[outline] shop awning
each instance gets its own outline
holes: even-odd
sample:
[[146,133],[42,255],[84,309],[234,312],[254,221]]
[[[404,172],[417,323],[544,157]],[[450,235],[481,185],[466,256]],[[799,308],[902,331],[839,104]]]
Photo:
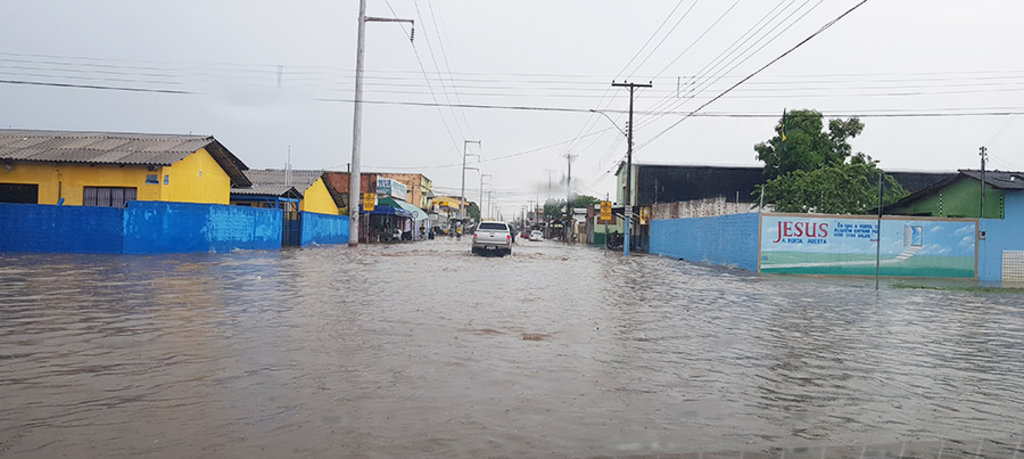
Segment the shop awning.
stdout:
[[372,212],[367,212],[363,210],[361,205],[360,208],[360,214],[383,215],[392,215],[404,218],[412,218],[415,216],[404,209],[395,207],[389,205],[377,204]]
[[427,215],[425,211],[415,206],[404,201],[392,198],[381,198],[378,202],[402,209],[412,215],[411,218],[415,221],[427,220]]

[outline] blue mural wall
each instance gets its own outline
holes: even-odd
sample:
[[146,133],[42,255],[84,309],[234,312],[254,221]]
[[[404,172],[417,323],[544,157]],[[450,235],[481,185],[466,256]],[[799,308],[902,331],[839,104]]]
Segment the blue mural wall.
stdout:
[[281,248],[282,213],[278,210],[238,206],[144,201],[132,201],[124,211],[124,253],[144,254],[153,253],[224,252],[239,249],[271,250]]
[[747,213],[721,216],[662,220],[652,220],[650,231],[650,253],[679,258],[689,261],[733,266],[752,271],[757,271],[759,213]]
[[0,203],[0,251],[86,253],[119,253],[122,248],[123,239],[122,222],[122,210],[116,208]]
[[347,243],[349,238],[349,216],[330,215],[308,212],[301,212],[301,245],[306,246],[314,243],[319,244],[338,244]]
[[979,241],[979,261],[978,272],[979,280],[983,282],[1002,282],[1002,251],[1007,250],[1024,250],[1024,192],[1005,190],[1004,210],[1005,219],[982,219],[979,224],[980,230],[986,233],[984,240]]
[[876,274],[876,263],[882,276],[975,278],[975,255],[976,221],[967,219],[933,219],[905,217],[885,217],[881,224],[881,242],[879,247],[877,218],[868,217],[777,214],[764,214],[762,218],[760,272],[829,275],[869,276]]

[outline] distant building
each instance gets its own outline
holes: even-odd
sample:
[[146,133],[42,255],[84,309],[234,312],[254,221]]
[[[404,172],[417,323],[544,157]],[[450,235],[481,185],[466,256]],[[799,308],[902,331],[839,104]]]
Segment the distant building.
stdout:
[[[349,201],[349,194],[350,172],[325,171],[323,175],[324,183],[331,192],[342,215],[348,215]],[[376,189],[377,175],[374,173],[360,173],[360,194],[376,194]],[[361,204],[361,197],[356,197],[355,202],[357,206]]]
[[332,193],[326,186],[322,177],[324,172],[317,170],[300,170],[265,169],[245,171],[245,173],[252,183],[251,187],[231,189],[231,204],[244,205],[256,207],[285,208],[290,206],[281,206],[281,202],[291,202],[295,204],[290,210],[309,212],[331,215],[338,215],[339,211]]
[[337,198],[323,180],[324,172],[319,170],[302,170],[265,169],[246,171],[246,175],[253,184],[249,187],[231,189],[231,204],[243,206],[281,209],[283,213],[282,246],[294,246],[303,245],[315,241],[337,243],[340,236],[340,230],[336,228],[312,228],[310,220],[314,217],[308,214],[317,214],[337,217],[340,213],[337,204]]
[[212,136],[161,134],[17,130],[0,130],[0,202],[121,207],[130,200],[229,204],[231,187],[247,187],[252,184],[243,172],[248,167]]
[[[635,206],[648,206],[653,204],[716,198],[723,198],[728,202],[748,203],[753,204],[757,202],[758,198],[755,192],[765,181],[762,167],[754,166],[665,165],[661,164],[643,164],[633,163],[631,199],[631,204]],[[912,193],[954,175],[946,172],[887,171],[886,173],[894,177],[907,191]],[[617,180],[616,202],[621,204],[625,202],[626,190],[625,162],[621,162],[616,172]]]
[[430,200],[433,196],[432,189],[432,181],[423,175],[418,173],[395,173],[377,172],[376,176],[380,178],[388,178],[396,180],[407,186],[407,196],[404,198],[406,202],[414,205],[423,210],[430,210]]
[[[963,169],[945,179],[919,190],[898,202],[886,207],[885,212],[890,214],[966,218],[980,218],[982,187],[980,170]],[[1008,193],[1018,194],[1024,190],[1024,172],[986,171],[985,175],[984,196],[985,205],[984,218],[1003,219],[1007,216],[1006,205]]]

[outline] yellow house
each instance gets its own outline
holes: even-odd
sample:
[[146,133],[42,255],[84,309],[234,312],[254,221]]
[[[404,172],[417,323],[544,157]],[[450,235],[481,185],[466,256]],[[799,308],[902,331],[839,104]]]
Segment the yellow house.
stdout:
[[280,208],[285,210],[300,211],[333,215],[339,215],[339,210],[334,197],[323,180],[323,171],[271,169],[245,171],[245,175],[252,183],[250,187],[231,189],[231,204],[257,207]]
[[248,168],[218,141],[211,136],[127,133],[13,130],[0,130],[0,202],[121,207],[130,200],[229,204],[231,187],[252,185],[242,172]]

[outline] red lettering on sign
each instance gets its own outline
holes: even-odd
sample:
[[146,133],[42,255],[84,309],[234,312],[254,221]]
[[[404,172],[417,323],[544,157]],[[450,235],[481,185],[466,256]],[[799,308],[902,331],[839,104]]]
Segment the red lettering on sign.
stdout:
[[772,243],[778,243],[784,238],[796,237],[823,238],[828,237],[828,223],[795,222],[789,221],[784,221],[780,220],[778,223],[778,234],[777,239]]

